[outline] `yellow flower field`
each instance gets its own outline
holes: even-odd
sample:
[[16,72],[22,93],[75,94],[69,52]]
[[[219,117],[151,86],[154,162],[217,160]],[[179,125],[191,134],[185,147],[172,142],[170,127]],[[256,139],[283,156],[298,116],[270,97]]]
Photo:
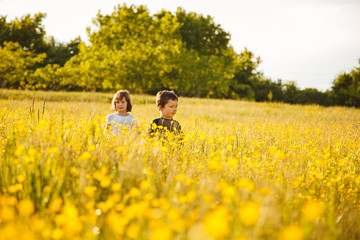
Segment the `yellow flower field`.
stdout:
[[0,153],[0,236],[1,240],[14,239],[146,239],[155,240],[178,239],[200,240],[217,239],[273,239],[290,240],[313,239],[358,239],[360,235],[360,168],[360,110],[350,108],[288,105],[279,103],[260,103],[240,101],[179,98],[179,111],[175,117],[181,124],[185,134],[182,140],[170,137],[166,141],[147,137],[148,125],[153,118],[158,117],[154,96],[138,96],[133,97],[134,106],[132,114],[138,117],[139,131],[124,132],[121,137],[104,136],[105,115],[111,113],[109,101],[49,101],[25,99],[0,99]]

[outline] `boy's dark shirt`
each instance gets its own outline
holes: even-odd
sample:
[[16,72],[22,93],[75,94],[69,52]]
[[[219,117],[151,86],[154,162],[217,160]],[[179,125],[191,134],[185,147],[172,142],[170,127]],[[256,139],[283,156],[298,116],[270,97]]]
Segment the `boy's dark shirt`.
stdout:
[[[151,133],[149,134],[154,134],[159,131],[160,132],[164,131],[165,126],[166,127],[168,131],[172,132],[177,135],[181,133],[181,126],[178,121],[174,120],[174,119],[156,118],[151,122],[149,132]],[[155,130],[153,127],[154,123],[157,127]],[[163,127],[163,129],[159,129],[159,125]]]

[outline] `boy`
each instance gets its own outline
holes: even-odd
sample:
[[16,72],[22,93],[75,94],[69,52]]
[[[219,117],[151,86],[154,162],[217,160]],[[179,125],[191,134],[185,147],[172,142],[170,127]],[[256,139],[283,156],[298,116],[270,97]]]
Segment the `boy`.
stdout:
[[156,98],[156,104],[162,116],[153,120],[150,125],[149,132],[152,137],[156,132],[164,133],[164,131],[168,131],[173,133],[177,135],[181,133],[181,127],[178,121],[174,120],[173,118],[177,111],[178,103],[178,96],[172,91],[164,90],[157,93]]

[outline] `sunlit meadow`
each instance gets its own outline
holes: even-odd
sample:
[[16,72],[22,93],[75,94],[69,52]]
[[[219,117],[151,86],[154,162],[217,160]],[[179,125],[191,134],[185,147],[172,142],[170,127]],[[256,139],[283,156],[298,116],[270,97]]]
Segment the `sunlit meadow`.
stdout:
[[111,113],[110,106],[111,94],[94,94],[54,93],[2,91],[0,102],[0,239],[148,239],[152,240],[183,239],[197,240],[220,239],[273,239],[290,240],[313,239],[360,239],[359,195],[360,177],[359,171],[360,151],[360,109],[289,105],[278,103],[260,103],[241,101],[180,98],[178,112],[175,117],[183,126],[184,136],[181,140],[170,136],[165,139],[150,138],[147,133],[149,122],[159,116],[153,96],[132,95],[134,106],[132,114],[138,117],[138,130],[124,131],[122,136],[114,137],[104,134],[105,115]]

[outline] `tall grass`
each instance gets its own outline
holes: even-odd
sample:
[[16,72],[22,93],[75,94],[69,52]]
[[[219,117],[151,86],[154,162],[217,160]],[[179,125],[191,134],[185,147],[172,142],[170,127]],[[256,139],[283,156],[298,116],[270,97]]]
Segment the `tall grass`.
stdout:
[[50,93],[32,92],[37,96],[23,97],[6,97],[0,100],[0,153],[0,239],[208,239],[358,239],[360,233],[359,206],[360,110],[345,108],[288,105],[277,103],[257,103],[240,101],[180,98],[178,113],[175,118],[181,123],[185,135],[182,139],[161,140],[147,136],[148,123],[159,114],[156,109],[153,96],[132,95],[134,104],[133,114],[139,118],[139,129],[117,137],[104,135],[105,116],[110,113],[111,94],[104,94],[99,101],[92,95],[78,93],[77,97],[69,101],[70,94],[62,93],[59,99],[50,98]]

